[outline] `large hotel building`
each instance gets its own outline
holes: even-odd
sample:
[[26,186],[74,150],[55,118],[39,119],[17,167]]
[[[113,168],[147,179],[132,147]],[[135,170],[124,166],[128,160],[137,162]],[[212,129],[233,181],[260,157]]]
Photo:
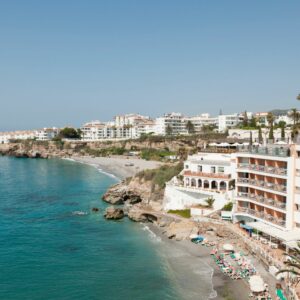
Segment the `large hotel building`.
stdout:
[[244,223],[253,228],[280,239],[285,242],[300,240],[300,145],[291,144],[293,145],[270,145],[266,147],[248,147],[237,152],[237,163],[236,198],[234,212],[235,220]]

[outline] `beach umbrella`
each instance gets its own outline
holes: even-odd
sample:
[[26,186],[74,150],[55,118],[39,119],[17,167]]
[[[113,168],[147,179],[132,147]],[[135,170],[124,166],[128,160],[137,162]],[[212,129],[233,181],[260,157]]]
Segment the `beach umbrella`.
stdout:
[[260,293],[265,291],[265,285],[263,279],[258,275],[254,275],[250,277],[249,282],[251,291],[255,293]]
[[223,247],[224,250],[227,251],[234,251],[234,249],[233,245],[229,244],[224,244]]

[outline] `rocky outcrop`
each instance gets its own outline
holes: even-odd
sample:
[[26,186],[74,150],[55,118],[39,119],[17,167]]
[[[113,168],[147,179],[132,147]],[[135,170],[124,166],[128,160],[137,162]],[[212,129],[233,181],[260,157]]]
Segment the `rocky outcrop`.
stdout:
[[142,200],[139,194],[135,193],[135,191],[129,188],[124,181],[121,183],[113,186],[103,195],[102,199],[107,202],[114,205],[127,203],[130,204],[135,204],[141,202]]
[[115,220],[122,219],[124,217],[124,213],[123,209],[119,208],[118,208],[111,206],[112,207],[108,207],[105,212],[104,216],[106,219]]

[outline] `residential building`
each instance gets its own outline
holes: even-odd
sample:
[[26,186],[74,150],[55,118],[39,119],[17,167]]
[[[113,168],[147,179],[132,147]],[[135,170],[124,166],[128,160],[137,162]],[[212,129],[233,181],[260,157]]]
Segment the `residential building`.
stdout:
[[18,131],[4,132],[0,132],[0,144],[4,144],[14,140],[27,140],[31,139],[42,140],[50,140],[56,136],[59,132],[59,129],[55,128],[45,128],[37,130],[28,130]]
[[218,127],[218,117],[211,117],[210,114],[206,113],[205,113],[198,116],[186,118],[186,122],[191,121],[191,122],[194,126],[194,129],[196,133],[202,132],[201,131],[204,126]]
[[172,113],[166,114],[162,117],[156,118],[155,121],[156,126],[155,127],[156,131],[155,129],[157,135],[165,135],[169,132],[167,132],[168,128],[170,128],[171,134],[174,135],[187,134],[186,123],[184,116],[180,113]]
[[250,227],[267,234],[280,240],[287,245],[293,241],[300,239],[300,145],[291,144],[293,145],[268,145],[268,147],[252,147],[240,150],[237,154],[237,170],[236,193],[236,201],[234,211],[235,221],[245,223]]
[[218,131],[221,132],[225,132],[227,129],[232,128],[236,126],[241,122],[239,114],[235,113],[237,114],[225,115],[219,115],[218,118]]

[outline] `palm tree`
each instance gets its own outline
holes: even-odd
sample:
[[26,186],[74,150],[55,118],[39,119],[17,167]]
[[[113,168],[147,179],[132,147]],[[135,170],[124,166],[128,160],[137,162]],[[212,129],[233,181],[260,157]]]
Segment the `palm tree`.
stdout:
[[294,108],[289,112],[289,116],[293,119],[293,124],[295,128],[295,125],[299,122],[300,116],[300,115],[296,108]]
[[262,134],[261,125],[258,130],[258,141],[261,145],[263,142],[263,138]]
[[172,135],[173,131],[172,127],[168,124],[166,130],[166,135],[168,136]]
[[253,144],[252,131],[250,131],[249,144],[249,146],[252,146]]
[[276,275],[283,273],[287,273],[292,274],[297,276],[297,282],[296,286],[300,281],[300,244],[298,241],[298,247],[293,249],[293,251],[296,253],[293,255],[286,253],[284,254],[290,258],[290,259],[284,262],[284,264],[288,267],[283,269],[282,269],[277,272]]
[[247,111],[245,111],[243,117],[243,126],[246,127],[249,125],[248,122],[248,118]]
[[269,139],[274,140],[274,134],[273,129],[274,119],[275,119],[273,114],[270,111],[267,116],[267,120],[270,128],[269,135]]
[[186,129],[188,133],[189,134],[193,134],[195,131],[194,125],[190,120],[188,121],[187,121],[186,125]]
[[215,201],[215,199],[214,198],[210,196],[210,197],[205,200],[206,204],[207,202],[207,207],[210,208],[212,208]]

